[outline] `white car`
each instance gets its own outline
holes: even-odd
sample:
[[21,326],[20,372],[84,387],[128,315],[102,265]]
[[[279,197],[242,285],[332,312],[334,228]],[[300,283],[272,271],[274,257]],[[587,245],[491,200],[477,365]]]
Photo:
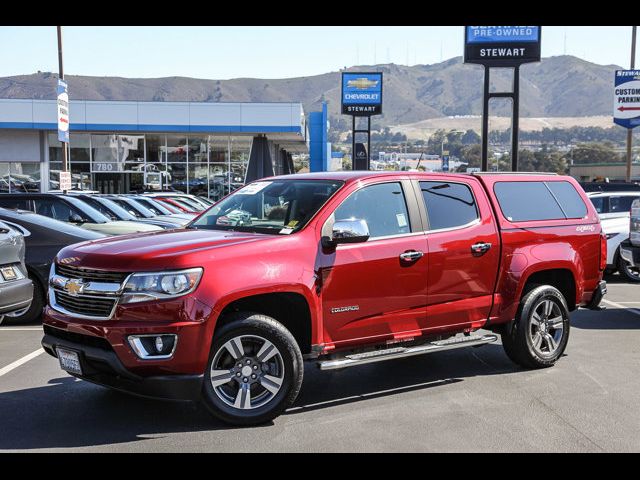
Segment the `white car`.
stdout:
[[603,230],[607,237],[607,267],[610,272],[617,270],[623,278],[629,281],[636,282],[640,281],[640,277],[631,270],[628,262],[620,256],[620,244],[629,238],[629,232],[630,212],[633,201],[640,198],[640,192],[610,191],[612,192],[592,192],[587,194],[594,205],[599,215]]

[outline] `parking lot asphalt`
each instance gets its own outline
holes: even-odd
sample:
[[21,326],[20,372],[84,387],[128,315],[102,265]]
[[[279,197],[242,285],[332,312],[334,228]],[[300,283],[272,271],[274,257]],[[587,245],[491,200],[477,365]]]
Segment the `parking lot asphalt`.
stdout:
[[210,417],[201,405],[151,400],[130,396],[80,381],[61,371],[56,360],[39,350],[42,331],[38,325],[19,327],[0,326],[0,451],[199,452],[245,451],[258,452],[460,451],[526,451],[563,452],[640,451],[640,380],[640,285],[624,284],[615,276],[608,279],[610,289],[603,304],[608,307],[605,311],[578,310],[572,314],[570,340],[565,354],[552,369],[526,371],[510,362],[499,344],[495,344],[361,366],[339,371],[320,372],[313,363],[307,363],[301,394],[292,408],[268,425],[250,428],[231,428]]

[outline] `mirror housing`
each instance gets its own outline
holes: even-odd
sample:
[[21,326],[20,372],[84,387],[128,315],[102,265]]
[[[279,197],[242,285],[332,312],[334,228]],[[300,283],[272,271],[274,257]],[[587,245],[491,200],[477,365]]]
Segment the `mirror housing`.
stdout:
[[370,235],[368,226],[366,221],[362,219],[350,219],[346,220],[339,220],[334,222],[332,229],[331,237],[323,237],[323,245],[326,247],[332,247],[339,244],[354,243],[359,243],[366,242],[369,238]]

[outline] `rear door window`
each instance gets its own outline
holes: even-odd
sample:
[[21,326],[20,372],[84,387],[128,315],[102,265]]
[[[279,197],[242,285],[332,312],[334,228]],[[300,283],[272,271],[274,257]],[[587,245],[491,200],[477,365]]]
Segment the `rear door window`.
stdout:
[[610,201],[610,213],[621,212],[630,212],[631,208],[631,205],[635,199],[640,198],[640,197],[628,196],[611,196],[609,201]]
[[31,210],[30,206],[30,202],[28,199],[2,198],[0,195],[0,207],[11,209]]
[[587,209],[581,197],[570,182],[561,181],[557,182],[526,181],[524,182],[497,182],[494,186],[495,193],[504,216],[510,221],[561,220],[572,218],[583,218],[587,213]]
[[475,200],[469,186],[460,183],[427,181],[423,181],[420,185],[427,212],[430,230],[434,230],[459,227],[469,224],[478,218],[478,213]]
[[590,200],[594,206],[595,209],[598,214],[608,213],[608,202],[606,197],[590,197]]

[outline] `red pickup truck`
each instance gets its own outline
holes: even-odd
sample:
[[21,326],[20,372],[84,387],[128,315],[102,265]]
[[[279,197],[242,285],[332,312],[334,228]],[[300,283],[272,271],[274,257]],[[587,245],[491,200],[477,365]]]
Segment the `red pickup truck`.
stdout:
[[[601,277],[606,263],[606,243],[596,211],[575,179],[548,174],[439,174],[400,172],[335,172],[274,177],[254,182],[232,193],[194,219],[186,228],[89,241],[63,248],[51,269],[42,345],[48,353],[58,358],[62,369],[81,379],[137,394],[174,399],[201,400],[215,416],[234,424],[257,424],[276,417],[294,402],[302,384],[304,359],[316,361],[322,369],[333,369],[494,342],[500,334],[508,358],[527,369],[552,366],[565,351],[569,335],[569,313],[580,306],[596,309],[607,288]],[[473,333],[481,327],[493,333]]]

